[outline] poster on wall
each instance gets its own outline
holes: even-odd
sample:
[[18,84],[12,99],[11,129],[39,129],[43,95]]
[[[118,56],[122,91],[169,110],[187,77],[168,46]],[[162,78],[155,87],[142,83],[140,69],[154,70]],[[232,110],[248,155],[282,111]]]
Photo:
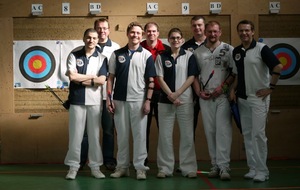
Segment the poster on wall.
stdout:
[[70,40],[66,41],[50,40],[45,41],[42,40],[38,41],[14,41],[14,88],[45,88],[47,84],[52,88],[63,88],[68,87],[69,83],[69,79],[65,76],[66,68],[66,61],[69,53],[78,47],[83,45],[82,40]]
[[280,79],[277,84],[280,85],[300,85],[300,58],[299,54],[300,50],[300,39],[298,38],[262,38],[258,41],[260,41],[268,45],[276,56],[280,61],[283,66],[281,73]]

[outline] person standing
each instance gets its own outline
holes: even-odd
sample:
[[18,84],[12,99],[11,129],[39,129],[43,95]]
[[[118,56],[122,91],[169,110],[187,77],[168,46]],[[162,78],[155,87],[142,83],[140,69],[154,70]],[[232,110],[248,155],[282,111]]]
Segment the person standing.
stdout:
[[[160,41],[162,40],[158,39],[159,35],[159,27],[157,23],[153,22],[148,22],[144,27],[144,29],[146,40],[145,40],[141,42],[141,46],[148,50],[151,54],[155,62],[157,56],[170,47],[164,44]],[[153,112],[155,117],[157,126],[159,129],[158,114],[158,102],[160,94],[160,87],[156,77],[154,79],[154,85],[155,83],[153,94],[151,100],[150,107],[150,111],[148,115],[147,122],[147,136],[146,142],[147,152],[149,152],[150,127],[151,127]],[[148,159],[148,157],[145,162],[146,166],[147,165]]]
[[[128,44],[124,47],[115,51],[111,56],[109,62],[109,77],[107,83],[107,107],[110,113],[114,114],[114,119],[117,135],[118,152],[117,153],[117,164],[115,172],[110,175],[111,177],[116,178],[124,176],[129,176],[130,157],[129,150],[129,140],[130,130],[132,131],[133,141],[133,164],[136,171],[136,178],[139,180],[146,179],[146,171],[150,168],[144,165],[147,156],[146,141],[147,115],[150,113],[150,104],[154,86],[154,81],[153,79],[156,75],[153,58],[150,52],[143,48],[140,44],[143,33],[143,28],[138,22],[131,22],[127,28],[127,32]],[[113,99],[112,101],[111,92],[113,92]]]
[[[183,49],[188,50],[192,52],[199,47],[205,42],[206,38],[204,31],[205,29],[205,18],[202,16],[197,15],[197,16],[192,17],[191,22],[191,28],[193,35],[193,37],[189,40],[185,42],[182,46]],[[198,118],[200,109],[199,99],[195,93],[195,91],[193,91],[194,99],[194,140],[195,138],[195,133],[197,126],[198,122]]]
[[230,180],[230,157],[232,137],[232,127],[230,105],[227,97],[229,88],[233,81],[236,74],[232,72],[232,70],[234,63],[232,56],[233,47],[226,43],[219,41],[222,33],[220,24],[216,21],[209,21],[205,26],[205,32],[206,40],[205,44],[196,49],[194,52],[200,73],[200,82],[197,77],[194,83],[194,88],[196,93],[200,99],[200,105],[204,130],[206,137],[212,166],[211,170],[208,174],[208,177],[219,177],[223,180]]
[[230,94],[230,99],[238,102],[241,120],[242,130],[244,141],[249,172],[243,176],[247,179],[252,179],[256,182],[263,182],[269,179],[269,171],[266,163],[268,150],[267,145],[267,139],[265,131],[270,102],[270,96],[274,89],[278,81],[282,69],[282,65],[267,45],[255,41],[254,36],[255,31],[253,22],[248,20],[241,20],[237,26],[237,32],[242,44],[233,49],[233,56],[237,70],[237,76]]
[[160,127],[159,132],[158,148],[157,151],[158,178],[165,178],[173,175],[175,161],[173,149],[173,130],[176,118],[177,118],[180,134],[179,160],[180,160],[179,166],[181,170],[181,174],[189,178],[197,178],[197,164],[193,136],[193,95],[191,85],[193,82],[196,75],[198,75],[198,71],[195,58],[192,53],[181,48],[183,38],[181,30],[177,28],[172,28],[168,34],[168,39],[171,49],[157,56],[156,63],[155,63],[158,80],[161,87],[161,97],[159,101],[158,108],[160,113],[159,118]]
[[68,99],[70,101],[69,116],[69,148],[64,163],[70,167],[65,179],[75,179],[80,165],[80,160],[81,144],[84,133],[85,126],[86,126],[88,135],[89,147],[88,155],[89,159],[89,166],[91,169],[91,174],[96,178],[105,178],[105,175],[100,171],[100,167],[103,163],[101,147],[99,142],[101,125],[100,121],[102,109],[102,96],[101,89],[106,79],[107,71],[107,58],[96,51],[96,46],[98,42],[98,35],[96,30],[90,28],[85,31],[83,39],[85,46],[80,50],[73,52],[68,56],[67,63],[67,70],[66,74],[70,80],[69,96]]
[[[104,166],[109,170],[115,170],[116,162],[114,155],[114,124],[112,115],[107,111],[106,106],[106,81],[102,88],[103,103],[102,116],[102,121],[101,119],[103,132],[102,145],[102,149],[104,162]],[[101,18],[94,21],[94,29],[97,31],[99,39],[98,45],[96,48],[100,53],[107,57],[108,61],[113,51],[114,51],[120,48],[119,44],[113,41],[109,38],[110,30],[109,20],[105,18]],[[82,144],[81,157],[81,166],[82,168],[87,161],[88,144],[87,140],[88,138],[86,133],[85,133]]]

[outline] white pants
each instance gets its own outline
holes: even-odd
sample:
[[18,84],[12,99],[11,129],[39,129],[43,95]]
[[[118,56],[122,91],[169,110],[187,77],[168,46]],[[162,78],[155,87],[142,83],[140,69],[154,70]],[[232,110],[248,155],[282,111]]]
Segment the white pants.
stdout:
[[114,118],[115,126],[117,134],[117,143],[118,147],[117,156],[117,168],[128,168],[130,165],[130,149],[129,144],[130,134],[130,130],[132,131],[133,141],[133,164],[136,170],[148,170],[149,168],[144,165],[145,159],[147,158],[146,139],[147,119],[147,115],[143,115],[143,107],[144,101],[136,102],[132,102],[120,101],[114,100],[115,110]]
[[229,168],[231,148],[232,138],[232,127],[230,107],[229,102],[226,97],[219,97],[214,100],[210,99],[211,100],[206,100],[200,99],[200,104],[203,123],[205,133],[208,146],[209,153],[211,160],[211,164],[218,167],[220,170]]
[[89,145],[88,156],[89,160],[89,164],[88,164],[91,169],[98,169],[103,163],[103,158],[100,143],[100,135],[102,106],[98,105],[71,105],[69,111],[69,149],[65,158],[64,163],[72,169],[77,171],[79,169],[80,165],[81,144],[84,134],[85,126],[87,126],[88,141]]
[[173,130],[175,122],[176,116],[177,118],[178,124],[180,132],[180,137],[179,158],[180,164],[179,166],[182,172],[182,175],[185,176],[191,172],[197,172],[197,164],[194,144],[193,111],[193,103],[184,104],[177,107],[171,104],[158,103],[159,115],[159,125],[160,123],[157,156],[157,161],[158,169],[168,175],[172,175],[174,170],[174,165],[175,161],[174,157],[173,136]]
[[270,95],[264,100],[261,98],[253,97],[249,97],[245,100],[240,98],[238,99],[238,103],[241,119],[242,130],[244,139],[248,167],[252,170],[256,170],[256,174],[262,173],[260,174],[269,175],[269,172],[266,164],[267,158],[267,151],[268,153],[267,144],[267,138],[265,132],[267,115],[268,113],[270,101]]

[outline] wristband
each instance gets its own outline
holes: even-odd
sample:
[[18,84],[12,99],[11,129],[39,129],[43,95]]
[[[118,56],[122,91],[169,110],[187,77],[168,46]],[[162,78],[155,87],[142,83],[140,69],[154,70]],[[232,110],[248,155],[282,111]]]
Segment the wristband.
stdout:
[[276,72],[272,72],[272,74],[276,75],[280,75],[280,73]]
[[79,85],[82,86],[82,82],[79,82]]
[[91,86],[94,86],[94,79],[92,77],[91,82]]
[[145,99],[151,101],[151,98],[147,98]]
[[148,89],[153,90],[154,90],[154,87],[148,87]]

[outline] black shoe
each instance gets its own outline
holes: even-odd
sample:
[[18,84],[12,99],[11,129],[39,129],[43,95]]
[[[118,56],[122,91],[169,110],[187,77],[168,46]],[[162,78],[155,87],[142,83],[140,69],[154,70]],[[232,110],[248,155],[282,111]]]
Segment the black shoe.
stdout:
[[116,167],[116,164],[112,162],[108,163],[106,163],[105,166],[107,170],[114,171]]

